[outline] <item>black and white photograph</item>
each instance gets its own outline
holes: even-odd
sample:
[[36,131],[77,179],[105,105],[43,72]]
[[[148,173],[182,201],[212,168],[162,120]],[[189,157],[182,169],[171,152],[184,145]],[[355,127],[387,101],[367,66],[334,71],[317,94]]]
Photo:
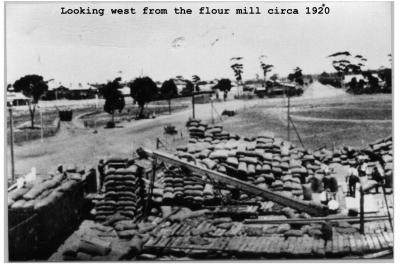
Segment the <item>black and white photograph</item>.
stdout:
[[4,146],[5,218],[5,260],[11,262],[69,262],[73,261],[108,262],[170,261],[277,262],[394,262],[393,105],[394,1],[285,2],[279,1],[203,1],[67,2],[47,1],[13,2],[4,2]]

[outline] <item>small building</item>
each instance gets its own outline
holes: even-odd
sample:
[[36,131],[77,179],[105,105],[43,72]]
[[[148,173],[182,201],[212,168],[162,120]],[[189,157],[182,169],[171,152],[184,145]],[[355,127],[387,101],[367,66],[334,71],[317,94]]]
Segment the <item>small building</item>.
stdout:
[[21,92],[11,92],[7,91],[7,106],[16,106],[27,105],[30,99],[22,94]]

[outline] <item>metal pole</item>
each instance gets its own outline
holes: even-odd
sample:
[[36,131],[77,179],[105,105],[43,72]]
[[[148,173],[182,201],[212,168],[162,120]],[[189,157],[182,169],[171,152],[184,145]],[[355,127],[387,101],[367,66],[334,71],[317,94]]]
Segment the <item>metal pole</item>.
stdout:
[[14,158],[14,148],[13,143],[14,139],[13,134],[13,120],[12,107],[9,108],[10,116],[10,143],[11,161],[11,172],[12,182],[16,181],[15,180],[15,175]]

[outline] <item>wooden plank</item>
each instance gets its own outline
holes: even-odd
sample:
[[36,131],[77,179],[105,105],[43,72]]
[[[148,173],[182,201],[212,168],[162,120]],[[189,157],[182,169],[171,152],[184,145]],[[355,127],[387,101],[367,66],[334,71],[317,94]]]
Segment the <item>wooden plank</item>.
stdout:
[[244,191],[264,198],[280,204],[286,206],[296,209],[300,211],[308,213],[315,216],[324,216],[328,215],[328,210],[326,206],[320,205],[312,205],[307,202],[293,199],[274,192],[263,189],[251,184],[226,175],[219,172],[207,169],[203,167],[186,162],[178,158],[166,153],[159,151],[153,151],[146,149],[143,150],[147,153],[146,154],[156,159],[164,162],[170,164],[177,166],[184,167],[194,172],[199,174],[203,174],[213,178],[215,180],[225,184],[234,186],[239,189]]
[[349,245],[351,255],[352,254],[356,254],[357,256],[358,250],[356,245],[356,241],[354,236],[352,235],[350,235],[348,239],[349,241]]
[[364,245],[363,243],[360,235],[357,235],[353,237],[356,244],[356,250],[354,254],[359,255],[363,254],[365,250],[364,249]]
[[363,252],[363,253],[367,253],[373,250],[371,249],[370,248],[365,235],[360,235],[360,240],[362,244]]
[[325,250],[325,241],[323,239],[319,239],[319,247],[318,252],[319,256],[324,257],[326,253]]
[[368,245],[369,250],[372,251],[372,252],[378,250],[376,249],[375,248],[375,247],[371,237],[368,233],[367,235],[366,233],[365,238]]
[[383,233],[380,233],[376,234],[377,238],[378,239],[382,249],[386,249],[390,247],[389,246],[388,244],[384,238],[382,234]]
[[333,242],[332,240],[328,240],[326,243],[325,250],[327,256],[332,255],[333,251]]
[[370,235],[373,243],[374,245],[374,249],[377,251],[381,250],[382,248],[377,237],[377,233],[372,234]]
[[382,234],[385,239],[385,240],[388,244],[388,246],[392,248],[393,246],[393,235],[392,233],[384,232]]
[[[336,221],[346,221],[350,223],[356,223],[360,222],[360,218],[359,217],[353,218],[355,217],[336,217],[328,216],[326,217],[313,217],[305,219],[303,218],[281,219],[266,220],[262,219],[245,219],[244,222],[246,224],[278,224],[285,223],[296,224],[300,224],[319,223],[329,221],[335,222]],[[388,218],[387,216],[369,216],[364,219],[365,223],[377,220],[384,220]]]

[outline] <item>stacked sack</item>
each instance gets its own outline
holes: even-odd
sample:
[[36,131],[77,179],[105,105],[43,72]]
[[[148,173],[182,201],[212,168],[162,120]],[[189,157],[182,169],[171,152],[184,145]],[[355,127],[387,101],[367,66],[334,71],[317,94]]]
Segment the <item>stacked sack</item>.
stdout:
[[197,139],[204,139],[208,142],[213,143],[224,140],[228,140],[232,138],[235,139],[239,137],[237,136],[232,135],[228,132],[223,130],[223,127],[218,125],[209,125],[204,123],[200,120],[194,119],[188,119],[190,120],[186,123],[186,127],[188,128],[190,138]]
[[204,182],[202,182],[202,176],[197,175],[192,173],[191,175],[185,177],[183,181],[184,185],[184,189],[183,194],[184,192],[183,200],[184,198],[185,202],[191,204],[189,205],[199,206],[203,204],[204,200],[203,194],[204,186]]
[[[249,138],[231,137],[223,139],[212,139],[212,137],[207,135],[204,139],[200,138],[190,139],[188,146],[177,148],[176,155],[181,159],[202,165],[206,168],[224,173],[228,175],[251,183],[261,188],[268,189],[275,191],[280,191],[289,196],[301,197],[303,191],[302,184],[305,184],[308,176],[317,174],[322,172],[321,168],[323,164],[328,163],[332,160],[332,152],[322,149],[317,152],[300,148],[296,148],[293,144],[275,136],[271,133],[267,132],[256,137]],[[223,131],[222,127],[218,127],[214,131],[215,133]]]
[[393,148],[392,137],[390,136],[383,139],[379,140],[372,144],[371,143],[371,148],[374,154],[381,156],[383,163],[383,167],[385,178],[387,188],[388,187],[392,187],[393,177]]
[[144,190],[138,167],[136,165],[132,165],[127,168],[108,168],[105,174],[106,174],[104,182],[105,192],[104,199],[97,202],[96,205],[96,221],[103,222],[118,215],[120,219],[137,219],[142,215],[144,200],[143,202],[144,194]]
[[64,195],[64,193],[68,192],[81,182],[83,172],[78,173],[69,171],[71,172],[59,172],[52,174],[47,178],[38,178],[35,180],[27,183],[22,187],[14,190],[8,193],[8,207],[13,210],[30,211],[37,211],[54,203]]
[[[205,200],[203,192],[205,190],[205,186],[201,176],[192,173],[189,175],[183,173],[179,168],[171,167],[164,174],[163,182],[164,180],[163,202],[167,204],[172,203],[177,203],[194,206],[198,206],[202,205]],[[212,189],[211,191],[209,187],[207,190],[207,199],[213,199],[209,197],[213,195]]]
[[165,171],[163,179],[164,184],[163,193],[163,202],[169,204],[167,203],[172,203],[172,202],[181,200],[184,194],[184,186],[183,177],[182,173],[180,169],[175,167],[172,167],[168,169],[170,170]]
[[206,124],[201,123],[201,120],[191,119],[186,123],[186,127],[187,127],[189,132],[190,138],[203,138],[205,137],[205,133],[207,126]]

